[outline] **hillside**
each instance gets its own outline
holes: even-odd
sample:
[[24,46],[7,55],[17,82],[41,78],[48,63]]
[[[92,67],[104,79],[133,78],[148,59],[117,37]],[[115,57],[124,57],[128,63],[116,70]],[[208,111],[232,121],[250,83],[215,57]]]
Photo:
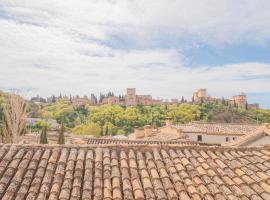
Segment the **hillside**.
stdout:
[[[166,117],[172,117],[174,124],[182,124],[194,121],[198,121],[222,123],[253,124],[260,123],[270,123],[270,111],[262,109],[258,110],[245,110],[245,109],[217,103],[196,105],[188,103],[183,103],[178,105],[174,104],[168,104],[148,106],[144,106],[140,105],[127,107],[119,105],[90,105],[78,106],[74,105],[72,101],[64,99],[60,99],[53,103],[41,103],[37,104],[33,102],[28,102],[28,110],[31,118],[54,119],[59,123],[63,122],[65,126],[71,130],[76,134],[87,134],[91,133],[92,135],[101,136],[123,134],[127,134],[132,133],[135,127],[143,127],[146,125],[152,125],[155,127],[159,127],[164,126]],[[3,97],[3,94],[1,99],[0,95],[0,123],[3,114],[1,110]]]
[[264,109],[254,110],[247,110],[242,108],[234,107],[226,105],[218,104],[204,104],[200,106],[203,114],[204,114],[206,119],[205,121],[211,122],[222,123],[228,123],[247,124],[268,123],[270,122],[270,113],[269,111]]
[[215,112],[212,117],[211,122],[220,123],[228,123],[245,124],[256,124],[257,122],[257,121],[249,117],[250,116],[242,115],[238,114],[233,112],[229,110],[225,110],[227,111],[217,112]]

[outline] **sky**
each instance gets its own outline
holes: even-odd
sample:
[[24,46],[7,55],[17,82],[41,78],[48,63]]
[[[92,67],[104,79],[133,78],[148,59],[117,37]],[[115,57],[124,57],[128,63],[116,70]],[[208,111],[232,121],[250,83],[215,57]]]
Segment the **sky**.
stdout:
[[136,87],[139,94],[152,94],[154,98],[168,99],[185,97],[191,100],[192,93],[199,88],[207,88],[209,96],[229,98],[242,92],[248,93],[249,103],[259,103],[261,107],[270,108],[270,0],[264,0],[171,0],[79,0],[48,0],[44,1],[32,0],[0,0],[0,89],[6,91],[14,91],[19,92],[28,97],[33,95],[48,96],[55,94],[89,95],[95,93],[113,91],[117,94],[124,93],[127,87]]

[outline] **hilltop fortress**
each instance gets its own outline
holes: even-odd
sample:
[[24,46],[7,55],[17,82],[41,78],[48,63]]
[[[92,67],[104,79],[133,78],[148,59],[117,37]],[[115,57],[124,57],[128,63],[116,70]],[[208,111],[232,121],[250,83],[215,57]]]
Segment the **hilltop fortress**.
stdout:
[[223,104],[235,106],[250,109],[259,109],[259,104],[248,104],[248,99],[246,94],[244,93],[242,93],[238,95],[233,96],[231,99],[219,98],[212,97],[207,95],[207,89],[203,88],[204,89],[200,89],[193,93],[192,102],[197,103],[223,103]]
[[90,99],[86,96],[81,97],[77,96],[73,97],[63,96],[61,95],[58,97],[53,96],[46,99],[44,99],[38,96],[31,99],[31,101],[38,103],[54,103],[56,100],[61,99],[72,101],[75,106],[92,105],[100,105],[104,104],[115,105],[131,106],[142,105],[150,105],[171,104],[175,104],[188,103],[192,104],[211,103],[220,103],[225,105],[229,105],[237,107],[240,107],[248,109],[259,109],[259,104],[249,104],[248,101],[247,94],[243,93],[236,95],[229,99],[225,98],[220,98],[209,96],[207,93],[207,89],[203,88],[196,91],[193,94],[191,101],[187,101],[183,96],[181,99],[176,98],[170,99],[172,100],[155,99],[149,94],[137,94],[136,88],[127,88],[124,95],[115,96],[112,91],[107,94],[109,95],[104,95],[102,99],[97,99],[97,97],[92,94]]

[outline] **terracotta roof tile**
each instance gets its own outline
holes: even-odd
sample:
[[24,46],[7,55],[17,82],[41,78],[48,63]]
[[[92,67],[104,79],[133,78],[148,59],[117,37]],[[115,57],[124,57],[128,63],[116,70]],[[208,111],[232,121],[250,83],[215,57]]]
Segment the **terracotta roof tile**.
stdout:
[[189,122],[191,123],[175,126],[180,129],[181,129],[183,133],[202,133],[212,135],[237,135],[235,136],[241,135],[258,130],[261,127],[257,125],[252,125],[232,124],[224,124],[212,123],[214,124],[208,123],[203,123]]
[[270,182],[269,147],[253,148],[240,148],[236,149],[220,147],[202,147],[160,146],[138,147],[137,145],[131,146],[103,146],[99,148],[95,146],[86,146],[14,145],[0,145],[0,191],[1,199],[56,199],[66,200],[71,199],[81,199],[85,200],[100,199],[174,199],[267,199],[270,194]]

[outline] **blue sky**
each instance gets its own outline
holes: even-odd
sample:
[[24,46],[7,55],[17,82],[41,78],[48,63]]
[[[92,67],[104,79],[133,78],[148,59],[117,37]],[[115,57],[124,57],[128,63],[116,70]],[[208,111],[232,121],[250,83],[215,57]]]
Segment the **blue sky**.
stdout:
[[231,0],[171,1],[160,0],[138,1],[125,0],[113,1],[108,0],[98,1],[81,0],[80,2],[73,0],[62,1],[58,0],[51,0],[39,2],[32,0],[1,0],[0,5],[0,51],[1,55],[0,66],[0,90],[19,90],[27,97],[38,94],[44,96],[60,93],[86,95],[112,90],[116,93],[124,93],[126,87],[136,87],[139,93],[146,94],[151,94],[156,98],[168,99],[185,97],[190,98],[193,92],[199,88],[204,87],[208,89],[210,95],[219,97],[223,96],[228,98],[241,92],[247,93],[250,103],[259,103],[264,107],[270,108],[269,100],[270,96],[270,2],[266,0],[254,1],[244,0],[235,2]]

